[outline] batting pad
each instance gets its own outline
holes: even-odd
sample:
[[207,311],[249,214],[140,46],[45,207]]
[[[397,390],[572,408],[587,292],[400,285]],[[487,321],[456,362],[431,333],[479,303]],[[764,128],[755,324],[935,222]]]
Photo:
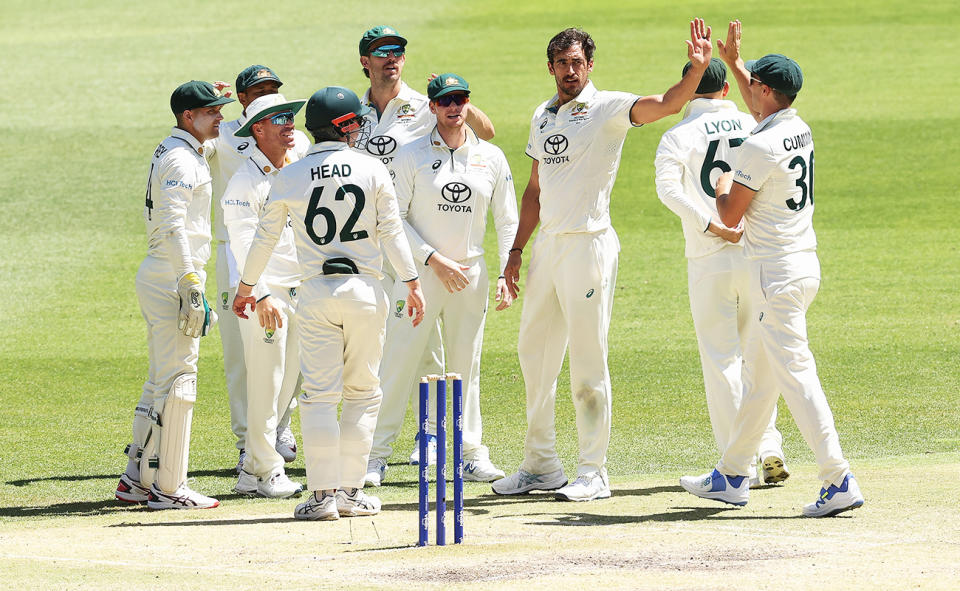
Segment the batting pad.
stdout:
[[182,374],[176,378],[163,404],[157,423],[159,434],[158,450],[159,464],[156,474],[156,483],[163,492],[174,493],[186,479],[189,454],[189,443],[193,409],[196,398],[196,374]]

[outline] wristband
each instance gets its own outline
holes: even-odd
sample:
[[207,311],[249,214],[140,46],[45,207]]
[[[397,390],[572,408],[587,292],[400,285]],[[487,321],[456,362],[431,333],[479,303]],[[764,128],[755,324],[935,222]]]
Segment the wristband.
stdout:
[[516,248],[511,248],[508,252],[508,254],[513,253],[514,251],[518,252],[522,254],[523,250],[522,248],[518,248],[514,247]]
[[501,275],[497,278],[500,279],[505,279],[505,275]]

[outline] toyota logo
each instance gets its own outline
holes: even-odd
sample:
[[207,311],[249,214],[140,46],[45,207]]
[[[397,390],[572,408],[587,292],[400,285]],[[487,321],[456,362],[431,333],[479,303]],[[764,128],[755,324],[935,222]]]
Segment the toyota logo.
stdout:
[[560,134],[555,134],[546,138],[544,142],[544,151],[547,153],[555,156],[563,153],[568,148],[568,141],[566,137]]
[[461,203],[466,201],[471,197],[472,193],[470,187],[463,183],[455,182],[448,183],[442,188],[441,193],[443,199],[451,203]]
[[378,156],[383,156],[392,153],[396,148],[396,140],[389,136],[381,136],[383,135],[370,138],[367,143],[366,148],[369,153]]

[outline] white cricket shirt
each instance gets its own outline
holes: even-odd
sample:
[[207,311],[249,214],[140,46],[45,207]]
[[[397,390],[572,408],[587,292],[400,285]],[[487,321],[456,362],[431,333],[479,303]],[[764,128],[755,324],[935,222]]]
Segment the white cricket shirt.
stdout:
[[399,215],[393,183],[385,166],[378,160],[348,148],[345,142],[323,142],[314,145],[304,158],[282,169],[275,179],[261,215],[256,235],[246,261],[241,281],[250,285],[257,282],[289,218],[292,225],[303,282],[322,274],[323,261],[333,258],[345,257],[354,261],[360,273],[382,278],[381,266],[382,262],[381,245],[403,281],[417,278],[417,273]]
[[598,90],[589,81],[578,97],[558,107],[558,95],[537,107],[532,119],[526,154],[538,161],[540,192],[540,231],[551,233],[597,232],[610,227],[609,202],[619,165],[623,143],[627,132],[633,125],[630,119],[630,109],[640,97],[630,93]]
[[366,116],[367,124],[371,130],[370,135],[355,148],[380,160],[392,172],[392,162],[399,148],[424,135],[428,134],[436,123],[435,115],[429,111],[429,98],[411,89],[406,83],[402,82],[399,94],[388,102],[381,116],[377,115],[376,108],[371,105],[369,97],[370,89],[364,94],[362,100],[364,104],[371,106],[371,112]]
[[[258,148],[254,147],[249,156],[230,180],[221,200],[224,221],[228,232],[229,244],[241,273],[256,231],[262,209],[267,199],[272,184],[280,172]],[[258,300],[270,294],[270,286],[292,288],[300,285],[300,271],[291,223],[287,222],[253,293]],[[299,159],[294,149],[289,149],[286,158],[286,166]]]
[[664,133],[658,146],[655,159],[657,192],[660,199],[668,208],[680,217],[685,239],[685,257],[693,258],[709,255],[727,246],[741,248],[743,241],[733,244],[706,230],[710,222],[715,219],[719,224],[714,188],[717,178],[724,172],[731,171],[731,164],[739,148],[757,124],[753,117],[738,110],[734,101],[698,98],[688,104],[682,120]]
[[488,208],[492,208],[497,235],[501,272],[506,265],[510,248],[516,233],[518,220],[515,191],[509,166],[503,152],[494,145],[479,139],[469,126],[465,126],[467,139],[458,149],[450,150],[437,129],[400,149],[393,163],[400,216],[405,222],[405,230],[416,259],[424,262],[434,250],[453,260],[462,261],[482,255]]
[[756,192],[744,215],[745,224],[744,231],[745,255],[749,258],[777,257],[795,252],[816,250],[816,238],[812,224],[814,208],[814,146],[810,129],[797,114],[796,109],[784,109],[763,120],[741,146],[734,159],[734,180]]
[[157,146],[151,159],[145,199],[144,216],[148,238],[148,255],[168,259],[179,279],[183,274],[204,268],[211,254],[210,242],[211,236],[210,218],[211,178],[209,166],[204,156],[205,146],[187,131],[174,127],[170,135]]

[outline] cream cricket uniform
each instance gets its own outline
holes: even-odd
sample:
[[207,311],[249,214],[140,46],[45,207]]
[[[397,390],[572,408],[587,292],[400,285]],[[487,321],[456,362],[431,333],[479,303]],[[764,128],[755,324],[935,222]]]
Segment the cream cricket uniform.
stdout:
[[[370,106],[371,110],[365,117],[371,132],[367,138],[355,147],[361,151],[381,160],[390,172],[391,179],[395,178],[393,162],[400,148],[425,135],[429,134],[436,124],[436,118],[429,108],[429,99],[402,82],[398,95],[389,101],[382,114],[378,116],[376,108],[370,103],[369,87],[361,99],[364,104]],[[444,359],[439,322],[437,320],[416,372],[418,377],[427,375],[444,373]],[[385,258],[383,266],[383,282],[386,293],[390,296],[393,291],[395,280],[394,273],[389,260]],[[430,416],[428,430],[431,434],[436,432],[436,417]],[[436,396],[431,390],[431,404]],[[380,457],[375,452],[372,457]]]
[[[290,215],[302,277],[298,306],[301,368],[304,392],[299,401],[309,490],[362,487],[381,398],[378,374],[382,351],[388,302],[381,285],[382,246],[404,282],[416,278],[416,270],[399,216],[393,184],[385,165],[353,150],[340,141],[315,144],[303,159],[283,168],[275,180],[243,270],[242,280],[249,285],[257,282]],[[324,264],[343,257],[355,263],[358,274],[324,274]],[[339,423],[336,414],[342,399],[342,409]]]
[[[227,389],[231,412],[231,428],[237,438],[236,447],[244,450],[246,443],[247,374],[238,317],[230,310],[239,279],[237,263],[229,243],[229,237],[224,222],[224,215],[221,198],[231,178],[247,160],[256,148],[253,137],[238,137],[233,134],[246,123],[246,117],[242,116],[234,120],[220,123],[220,137],[210,142],[213,152],[207,154],[213,180],[214,205],[215,209],[213,222],[217,244],[217,288],[221,310],[218,324],[221,336]],[[302,156],[310,146],[310,142],[302,132],[294,131],[297,156]],[[284,418],[284,423],[289,423],[289,411]]]
[[784,109],[763,120],[741,146],[732,163],[735,181],[757,192],[745,212],[745,255],[749,259],[756,321],[745,351],[744,394],[728,446],[717,466],[720,473],[743,476],[759,443],[779,393],[783,395],[802,435],[815,454],[821,481],[839,485],[850,469],[843,456],[831,411],[819,381],[813,356],[808,345],[805,312],[816,296],[820,282],[820,270],[812,221],[814,206],[813,179],[814,146],[810,129],[797,115],[795,109]]
[[[246,452],[243,469],[265,480],[275,473],[282,471],[284,460],[275,449],[278,421],[288,410],[299,383],[299,371],[296,303],[300,277],[292,229],[289,224],[284,230],[253,293],[258,302],[270,295],[283,317],[283,326],[272,330],[261,327],[256,314],[239,320],[247,371],[247,425]],[[246,161],[230,180],[221,201],[224,222],[228,230],[230,248],[236,261],[245,261],[272,183],[280,172],[258,148],[254,147]],[[286,158],[288,164],[299,158],[292,148]]]
[[[371,457],[388,458],[392,453],[391,444],[399,434],[408,402],[420,377],[416,371],[438,319],[442,319],[446,355],[450,370],[461,374],[464,383],[463,442],[464,457],[469,460],[481,453],[482,430],[479,395],[480,363],[489,284],[483,245],[488,210],[492,211],[498,238],[499,270],[504,269],[517,226],[516,196],[508,163],[500,148],[478,138],[471,128],[466,127],[467,139],[456,151],[449,149],[437,130],[401,148],[393,164],[400,213],[416,262],[425,299],[429,302],[422,325],[415,327],[405,316],[403,305],[407,296],[405,285],[398,284],[393,291],[391,313],[387,320],[387,337],[381,371],[384,396],[378,419]],[[464,266],[470,284],[460,292],[450,293],[425,262],[436,252]]]
[[[741,242],[733,244],[706,230],[712,220],[719,221],[713,188],[718,175],[729,170],[739,147],[756,125],[754,118],[738,110],[732,101],[697,98],[690,102],[682,120],[663,135],[656,153],[656,183],[659,199],[680,217],[686,244],[685,253],[688,260],[688,292],[699,348],[708,408],[718,450],[722,453],[726,448],[742,395],[742,355],[753,316],[748,267]],[[773,455],[783,458],[782,437],[775,425],[776,411],[775,406],[758,449],[761,458]]]
[[607,362],[608,352],[607,337],[612,311],[620,243],[610,223],[609,202],[626,134],[631,127],[630,109],[639,97],[631,93],[598,91],[590,81],[577,98],[557,107],[557,96],[537,107],[531,123],[527,154],[538,161],[540,192],[540,229],[533,244],[518,342],[519,357],[527,392],[527,432],[522,470],[543,475],[563,468],[555,449],[554,411],[557,379],[568,343],[570,350],[571,393],[576,410],[580,452],[578,474],[595,472],[604,468],[611,427],[611,388]]
[[[147,460],[162,453],[164,433],[156,426],[161,423],[171,436],[174,428],[186,431],[168,441],[182,440],[182,447],[160,458],[155,482],[163,492],[173,493],[185,479],[189,448],[189,437],[193,403],[195,399],[199,339],[185,336],[178,328],[180,301],[177,290],[178,279],[187,273],[197,271],[202,284],[205,280],[204,266],[210,257],[210,219],[211,179],[210,170],[203,154],[207,148],[188,132],[174,127],[170,135],[158,145],[151,160],[144,212],[148,241],[148,252],[136,275],[136,290],[142,314],[147,324],[149,371],[135,414],[130,458],[134,459],[138,451],[144,450],[140,465],[141,485],[149,488],[154,481],[154,470],[147,468]],[[165,407],[172,387],[178,380],[184,393],[183,402],[171,401],[187,407],[186,413],[179,407],[175,425],[173,412],[165,424]]]

